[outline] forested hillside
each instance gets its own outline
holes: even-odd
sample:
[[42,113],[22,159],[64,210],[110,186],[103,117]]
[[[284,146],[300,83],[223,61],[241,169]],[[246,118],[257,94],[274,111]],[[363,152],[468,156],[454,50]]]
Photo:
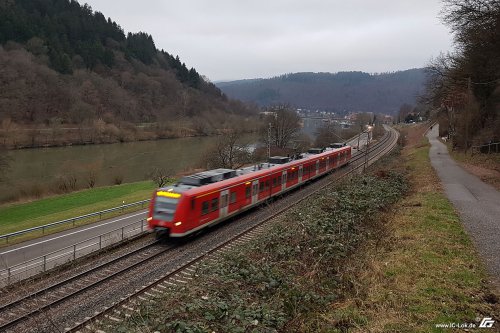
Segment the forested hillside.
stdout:
[[443,55],[432,60],[428,68],[430,75],[426,91],[427,102],[439,110],[440,130],[442,136],[449,136],[455,147],[460,147],[466,150],[471,146],[500,141],[500,2],[496,0],[448,0],[444,2],[443,15],[443,22],[451,28],[457,48],[456,53]]
[[15,141],[24,139],[11,137],[17,128],[65,128],[68,123],[93,132],[78,140],[89,141],[98,136],[100,141],[133,140],[139,123],[159,123],[158,137],[173,135],[173,131],[182,127],[185,133],[205,133],[224,127],[226,123],[254,113],[240,102],[228,100],[216,86],[206,80],[193,68],[189,68],[177,57],[163,50],[157,50],[152,36],[143,32],[125,34],[119,25],[99,12],[95,12],[87,5],[80,5],[76,0],[0,0],[0,121],[2,125],[0,134],[7,145],[15,145]]
[[413,69],[404,71],[374,75],[362,72],[316,73],[300,73],[288,74],[268,79],[261,79],[245,80],[217,83],[218,87],[230,97],[253,102],[265,107],[274,104],[288,103],[301,108],[327,110],[339,112],[349,111],[358,112],[371,112],[393,114],[397,112],[403,103],[415,104],[416,97],[422,90],[425,75],[423,69]]

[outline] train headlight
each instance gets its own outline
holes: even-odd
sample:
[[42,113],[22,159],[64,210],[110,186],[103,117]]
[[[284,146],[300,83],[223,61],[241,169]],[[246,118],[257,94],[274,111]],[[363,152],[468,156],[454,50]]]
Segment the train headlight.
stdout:
[[152,220],[153,218],[152,217],[148,217],[147,220],[148,222]]
[[182,224],[182,222],[178,221],[179,222],[175,222],[174,225],[177,226],[178,226]]

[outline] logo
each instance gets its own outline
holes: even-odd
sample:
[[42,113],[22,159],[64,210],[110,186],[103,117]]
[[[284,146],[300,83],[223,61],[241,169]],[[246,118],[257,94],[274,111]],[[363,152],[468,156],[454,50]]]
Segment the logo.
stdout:
[[479,325],[479,328],[492,328],[495,322],[495,320],[491,320],[493,319],[489,317],[484,317]]

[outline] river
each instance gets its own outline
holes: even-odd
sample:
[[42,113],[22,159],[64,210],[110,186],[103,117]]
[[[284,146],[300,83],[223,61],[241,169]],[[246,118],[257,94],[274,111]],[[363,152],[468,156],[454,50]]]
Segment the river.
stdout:
[[[28,193],[36,193],[39,189],[43,192],[56,186],[58,177],[72,175],[76,176],[78,188],[86,187],[89,172],[93,172],[96,176],[96,186],[111,185],[115,183],[115,178],[123,178],[124,183],[149,179],[149,175],[154,167],[162,167],[174,174],[202,166],[201,159],[203,155],[216,141],[217,137],[196,137],[185,138],[110,144],[75,146],[13,150],[9,152],[10,162],[10,169],[6,174],[6,181],[0,184],[0,203],[10,199],[17,199],[21,191]],[[313,137],[316,128],[320,125],[322,121],[309,121],[305,120],[303,131]],[[242,141],[248,144],[254,143],[259,139],[254,135],[246,135]]]
[[[96,176],[96,186],[113,185],[116,177],[123,177],[123,182],[132,182],[146,180],[154,167],[162,167],[172,172],[173,174],[188,170],[201,165],[201,159],[204,153],[215,143],[216,137],[197,137],[193,138],[185,138],[110,144],[45,148],[14,150],[9,152],[10,162],[10,168],[6,175],[6,183],[0,184],[0,201],[16,197],[21,189],[32,193],[34,188],[45,188],[54,186],[59,176],[74,174],[78,180],[79,187],[85,187],[90,172],[94,172]],[[251,135],[243,139],[247,142],[255,142],[256,138]]]

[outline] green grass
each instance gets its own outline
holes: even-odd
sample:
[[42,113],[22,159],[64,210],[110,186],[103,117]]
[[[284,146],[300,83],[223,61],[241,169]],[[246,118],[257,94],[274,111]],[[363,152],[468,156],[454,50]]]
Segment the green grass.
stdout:
[[0,234],[5,234],[70,218],[119,206],[125,202],[125,204],[134,202],[150,198],[155,187],[154,183],[150,181],[146,181],[112,186],[95,188],[38,200],[31,202],[18,204],[14,204],[0,207]]

